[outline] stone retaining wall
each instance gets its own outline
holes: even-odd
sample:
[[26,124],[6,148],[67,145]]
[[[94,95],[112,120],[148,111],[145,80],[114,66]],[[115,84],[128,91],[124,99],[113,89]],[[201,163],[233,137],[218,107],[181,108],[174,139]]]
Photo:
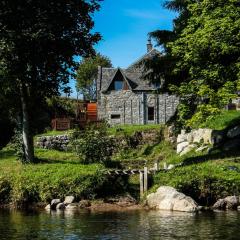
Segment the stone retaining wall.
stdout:
[[65,151],[67,150],[67,147],[69,143],[69,136],[67,135],[59,135],[55,136],[45,136],[37,137],[35,145],[36,145],[36,147],[47,149],[51,149]]
[[223,150],[223,151],[238,150],[240,146],[240,127],[239,125],[223,130],[201,129],[193,130],[188,133],[184,130],[181,131],[181,134],[178,135],[177,140],[177,152],[181,155],[183,155],[194,149],[198,152],[198,151],[202,151],[208,149],[208,151],[213,150],[211,149],[219,148]]
[[[134,147],[141,145],[148,144],[155,144],[160,141],[161,137],[161,134],[160,129],[151,129],[142,131],[137,131],[131,136],[125,137],[124,135],[116,136],[118,137],[113,136],[109,136],[115,141],[116,141],[116,145],[120,148],[123,148],[127,146]],[[35,144],[36,147],[47,149],[51,149],[65,151],[68,149],[69,139],[70,137],[67,135],[59,135],[55,136],[45,136],[37,137]]]

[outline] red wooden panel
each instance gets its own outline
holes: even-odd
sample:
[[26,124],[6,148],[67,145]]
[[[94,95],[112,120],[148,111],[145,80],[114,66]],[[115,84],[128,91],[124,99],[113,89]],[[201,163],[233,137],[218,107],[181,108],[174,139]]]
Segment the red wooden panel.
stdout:
[[88,103],[87,106],[87,120],[92,121],[97,121],[97,103]]

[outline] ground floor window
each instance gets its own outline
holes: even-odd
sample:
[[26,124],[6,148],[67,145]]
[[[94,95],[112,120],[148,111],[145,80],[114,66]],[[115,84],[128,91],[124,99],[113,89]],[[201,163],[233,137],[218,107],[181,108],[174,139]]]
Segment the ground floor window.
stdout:
[[120,119],[120,114],[111,114],[111,119]]
[[148,107],[148,121],[154,121],[154,107]]

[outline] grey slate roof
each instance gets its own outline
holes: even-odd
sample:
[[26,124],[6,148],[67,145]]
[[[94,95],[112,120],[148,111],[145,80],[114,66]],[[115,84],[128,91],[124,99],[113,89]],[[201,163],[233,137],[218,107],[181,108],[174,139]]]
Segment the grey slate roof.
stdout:
[[146,54],[128,67],[128,68],[124,69],[118,68],[102,68],[101,77],[101,87],[100,91],[105,93],[108,89],[113,79],[117,72],[117,70],[121,72],[124,78],[128,83],[130,87],[131,90],[136,91],[148,91],[155,90],[156,88],[150,85],[148,81],[143,77],[144,72],[143,71],[143,67],[141,67],[140,63],[146,59],[147,59],[156,55],[156,54],[160,55],[160,52],[155,49],[153,49],[153,50]]

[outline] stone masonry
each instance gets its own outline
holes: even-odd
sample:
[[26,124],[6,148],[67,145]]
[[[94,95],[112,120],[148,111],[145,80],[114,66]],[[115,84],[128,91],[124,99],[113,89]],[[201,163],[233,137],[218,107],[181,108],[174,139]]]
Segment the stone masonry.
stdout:
[[[133,92],[129,90],[125,90],[121,91],[114,91],[110,93],[106,94],[101,94],[101,101],[98,105],[98,115],[99,119],[104,119],[112,125],[121,124],[121,125],[128,124],[155,124],[166,123],[174,114],[176,110],[178,103],[178,99],[175,95],[161,94],[157,94],[145,92]],[[148,120],[148,107],[154,107],[154,120]],[[116,119],[111,118],[112,115],[120,115],[120,118]]]

